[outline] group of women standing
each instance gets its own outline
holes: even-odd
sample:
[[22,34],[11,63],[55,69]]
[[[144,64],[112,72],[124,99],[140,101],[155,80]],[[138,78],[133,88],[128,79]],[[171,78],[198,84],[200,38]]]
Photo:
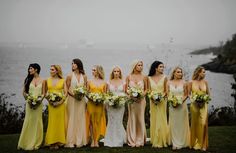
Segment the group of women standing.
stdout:
[[[163,98],[160,103],[156,104],[150,99],[150,142],[153,147],[162,148],[171,145],[173,150],[189,147],[196,149],[206,150],[208,146],[207,104],[200,108],[196,102],[191,101],[190,111],[191,113],[191,128],[189,125],[188,111],[186,101],[193,93],[204,92],[209,95],[208,82],[204,79],[206,70],[202,67],[196,67],[191,82],[185,82],[183,76],[183,71],[180,67],[176,67],[173,71],[169,79],[163,74],[164,66],[162,62],[154,61],[151,66],[147,77],[142,73],[143,69],[143,61],[135,61],[132,66],[131,73],[127,76],[124,82],[121,69],[118,65],[113,68],[108,82],[104,82],[104,72],[102,66],[96,65],[92,68],[93,79],[88,80],[83,68],[83,65],[80,59],[74,59],[72,63],[72,73],[67,76],[66,80],[63,79],[60,65],[52,65],[50,69],[51,77],[44,81],[39,75],[41,67],[37,64],[30,64],[28,70],[28,75],[25,80],[23,94],[25,96],[30,93],[34,95],[41,95],[44,97],[49,92],[56,91],[63,92],[67,98],[55,103],[49,102],[48,109],[49,113],[48,118],[48,125],[44,144],[52,149],[57,149],[62,146],[67,147],[81,147],[90,144],[91,147],[99,147],[99,139],[104,136],[104,146],[115,147],[121,147],[126,143],[132,147],[140,147],[145,145],[147,136],[144,116],[146,104],[145,98],[137,99],[136,102],[128,104],[128,120],[126,130],[123,125],[123,118],[125,106],[114,108],[108,105],[100,104],[96,104],[84,97],[80,100],[76,100],[73,90],[78,86],[85,86],[89,92],[97,92],[102,93],[111,92],[117,95],[128,94],[127,90],[131,87],[136,87],[142,89],[144,97],[149,92],[154,90],[159,92],[167,98],[170,93],[182,98],[182,104],[175,107],[171,105],[168,107],[166,98]],[[22,130],[18,144],[18,149],[32,150],[37,149],[42,146],[43,138],[42,107],[42,103],[35,109],[31,109],[26,102],[26,114]],[[169,112],[169,118],[167,118],[167,112]],[[108,123],[106,125],[106,115]]]

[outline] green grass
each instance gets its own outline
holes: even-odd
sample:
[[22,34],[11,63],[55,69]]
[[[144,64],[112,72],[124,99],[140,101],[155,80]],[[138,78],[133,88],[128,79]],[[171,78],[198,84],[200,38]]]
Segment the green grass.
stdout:
[[[36,153],[55,153],[53,152],[60,153],[152,153],[150,152],[156,153],[154,152],[161,153],[171,153],[175,152],[182,153],[192,153],[203,152],[201,151],[196,151],[189,149],[183,149],[176,151],[172,151],[170,147],[162,149],[158,149],[152,148],[150,144],[148,144],[144,146],[146,147],[137,148],[133,148],[126,146],[125,146],[121,148],[111,148],[105,147],[95,148],[85,147],[73,149],[68,149],[50,150],[47,148],[42,148],[36,151],[31,151],[29,152]],[[213,153],[235,153],[236,151],[236,126],[223,126],[219,127],[209,127],[209,148],[206,152]],[[17,143],[19,138],[19,134],[13,134],[11,135],[0,135],[0,152],[5,153],[22,153],[27,151],[20,151],[16,149],[17,147]]]

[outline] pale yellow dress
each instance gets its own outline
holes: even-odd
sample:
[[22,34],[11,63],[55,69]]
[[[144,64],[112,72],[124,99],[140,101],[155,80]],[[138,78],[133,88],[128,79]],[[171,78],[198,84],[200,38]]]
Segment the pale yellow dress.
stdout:
[[[98,142],[98,141],[101,135],[103,137],[105,136],[106,128],[106,123],[105,108],[103,104],[95,104],[94,102],[90,101],[88,101],[87,106],[87,112],[86,116],[87,120],[87,136],[91,138],[92,137],[94,141]],[[100,85],[101,86],[97,86],[92,82],[90,82],[89,85],[90,92],[94,92],[101,93],[105,91],[106,84],[105,83]],[[90,131],[91,127],[92,125],[92,131]]]
[[[18,149],[30,150],[34,150],[39,149],[43,141],[43,130],[42,113],[42,109],[43,105],[42,103],[35,109],[31,109],[28,103],[26,103],[25,117],[21,133],[18,144]],[[29,87],[29,93],[35,96],[43,95],[42,94],[42,83],[35,87],[32,83],[31,83]]]
[[[169,132],[168,128],[169,129],[167,122],[167,102],[164,98],[158,105],[154,104],[150,99],[150,140],[153,147],[157,147],[160,148],[164,147],[168,147],[168,144],[170,144]],[[154,80],[150,77],[149,76],[149,81],[151,86],[151,90],[153,90],[163,94],[164,90],[164,83],[165,77],[161,78],[158,83],[154,82]]]
[[[175,108],[171,105],[169,107],[169,120],[170,132],[170,136],[172,143],[173,146],[179,148],[177,149],[188,147],[190,146],[190,133],[189,122],[188,111],[186,102],[184,102],[184,103]],[[182,86],[178,86],[176,87],[171,84],[169,86],[170,91],[169,93],[170,95],[174,95],[179,99],[183,97],[184,93],[184,87]]]
[[[49,104],[48,107],[48,124],[45,141],[45,145],[48,146],[52,144],[59,143],[62,145],[66,143],[66,138],[65,119],[65,103],[62,103],[62,104],[56,107],[53,107],[53,106]],[[64,88],[64,79],[60,79],[56,85],[54,87],[52,84],[52,80],[50,77],[47,81],[48,92],[63,92]]]
[[[69,95],[67,101],[67,121],[68,123],[67,128],[67,132],[66,147],[74,147],[75,144],[76,146],[77,147],[81,147],[87,144],[86,121],[86,101],[87,99],[85,97],[80,101]],[[84,84],[84,79],[82,73],[80,76],[80,80],[78,81],[74,73],[72,73],[72,75],[70,89],[73,93],[73,88],[74,90],[76,86],[83,86]]]
[[[145,120],[144,116],[146,104],[145,98],[144,97],[141,101],[132,103],[128,105],[128,113],[127,132],[127,139],[128,145],[133,147],[142,146],[146,143],[146,131]],[[129,87],[138,87],[142,89],[144,89],[144,82],[142,81],[138,81],[140,82],[136,83],[130,80],[129,83]]]
[[[191,118],[191,131],[190,129],[191,135],[191,140],[190,138],[191,147],[197,150],[200,149],[207,149],[208,147],[208,104],[205,103],[203,107],[201,108],[200,109],[194,101],[192,101],[190,106]],[[206,84],[203,90],[201,91],[198,89],[198,85],[197,87],[193,81],[192,83],[192,94],[194,93],[201,92],[205,92],[206,94]]]

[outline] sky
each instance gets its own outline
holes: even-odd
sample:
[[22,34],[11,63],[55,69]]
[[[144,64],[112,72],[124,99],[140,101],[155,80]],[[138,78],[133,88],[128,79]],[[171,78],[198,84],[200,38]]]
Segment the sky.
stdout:
[[236,33],[236,0],[0,0],[0,42],[14,43],[18,42],[37,43],[79,43],[83,42],[102,43],[145,43],[150,44],[167,43],[171,42],[177,44],[217,45],[221,41],[225,41],[231,38],[232,34]]

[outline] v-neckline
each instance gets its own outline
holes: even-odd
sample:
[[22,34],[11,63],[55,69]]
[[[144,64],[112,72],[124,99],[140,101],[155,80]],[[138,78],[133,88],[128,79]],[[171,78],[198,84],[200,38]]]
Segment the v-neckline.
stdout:
[[33,83],[33,80],[31,83],[36,89],[41,83],[42,85],[42,81],[39,81],[41,82],[37,84],[37,85]]
[[51,83],[52,87],[56,87],[58,83],[59,83],[61,79],[57,79],[59,80],[55,83],[55,86],[53,83],[53,79],[51,77]]
[[151,76],[150,79],[157,85],[158,85],[160,81],[164,78],[164,76],[160,79],[159,80],[157,83]]
[[77,85],[79,85],[81,78],[81,73],[79,79],[79,81],[75,73],[73,73],[76,81]]

